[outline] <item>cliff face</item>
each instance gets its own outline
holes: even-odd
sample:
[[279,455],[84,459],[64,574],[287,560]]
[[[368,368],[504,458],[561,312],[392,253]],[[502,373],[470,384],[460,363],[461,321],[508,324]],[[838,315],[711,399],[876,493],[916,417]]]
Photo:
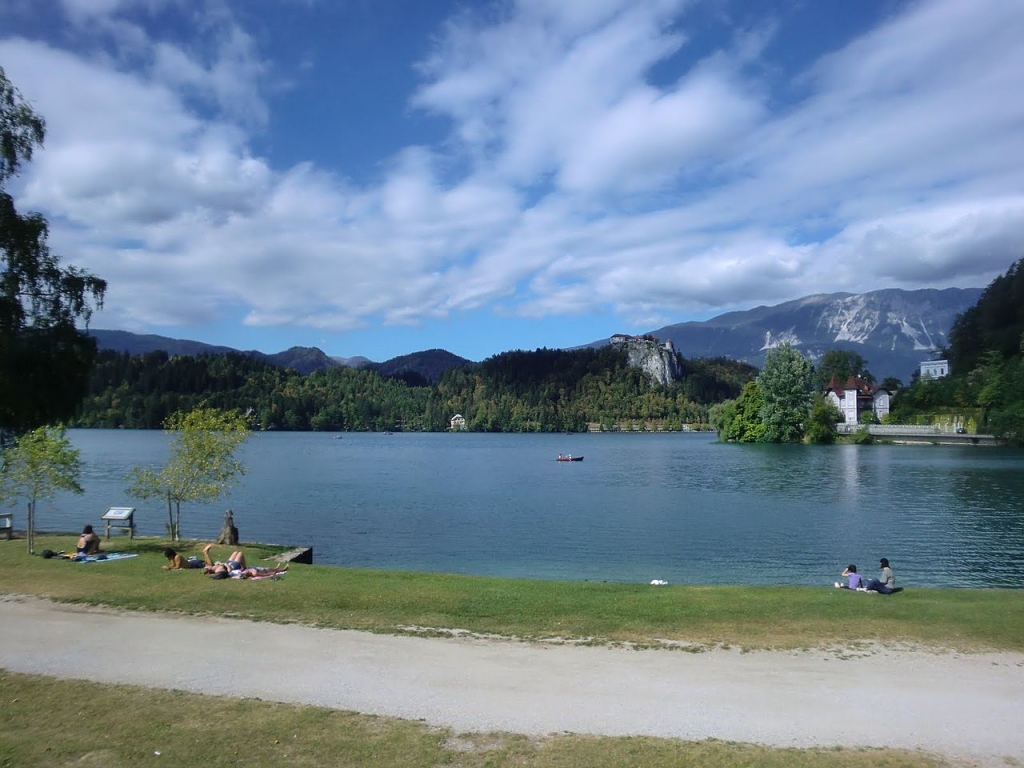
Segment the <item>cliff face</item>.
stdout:
[[627,351],[629,365],[639,368],[649,376],[653,383],[667,386],[682,377],[678,358],[671,342],[661,344],[655,339],[648,337],[638,337],[612,336],[611,344],[622,345]]

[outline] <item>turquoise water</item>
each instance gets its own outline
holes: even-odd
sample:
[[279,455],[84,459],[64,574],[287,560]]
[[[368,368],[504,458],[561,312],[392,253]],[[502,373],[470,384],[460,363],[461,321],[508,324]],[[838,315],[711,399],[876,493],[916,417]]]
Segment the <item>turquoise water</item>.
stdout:
[[[226,499],[209,505],[182,506],[183,536],[204,539],[216,537],[225,509],[232,508],[243,540],[313,545],[317,563],[372,568],[423,570],[531,578],[717,584],[830,584],[849,561],[871,576],[881,555],[891,559],[901,585],[1024,587],[1024,452],[1007,449],[921,446],[741,446],[720,444],[710,434],[576,435],[376,434],[256,433],[241,454],[250,471]],[[167,455],[167,437],[159,432],[73,430],[69,438],[82,451],[84,496],[63,496],[39,502],[38,527],[49,530],[78,530],[86,521],[96,525],[108,505],[134,505],[140,534],[163,534],[167,506],[128,498],[124,476],[136,464],[159,464]],[[584,462],[554,462],[559,452],[585,455]]]

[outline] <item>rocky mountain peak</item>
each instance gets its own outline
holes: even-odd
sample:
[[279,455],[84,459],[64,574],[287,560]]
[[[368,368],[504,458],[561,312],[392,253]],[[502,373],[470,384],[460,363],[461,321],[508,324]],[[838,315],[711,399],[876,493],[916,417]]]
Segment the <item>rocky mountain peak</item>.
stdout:
[[846,349],[858,352],[868,363],[871,371],[879,380],[892,375],[907,383],[920,363],[948,344],[948,333],[957,315],[976,304],[983,290],[950,288],[913,290],[885,289],[859,294],[841,293],[812,295],[777,305],[727,313],[705,321],[680,323],[654,330],[651,336],[672,341],[683,357],[725,357],[761,366],[768,350],[781,344],[795,346],[814,362],[831,349]]

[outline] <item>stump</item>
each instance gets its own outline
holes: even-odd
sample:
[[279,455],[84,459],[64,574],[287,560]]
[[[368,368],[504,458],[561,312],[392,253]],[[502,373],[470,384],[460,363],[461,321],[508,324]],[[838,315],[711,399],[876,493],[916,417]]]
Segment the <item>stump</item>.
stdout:
[[222,545],[237,545],[239,542],[239,533],[237,528],[234,523],[232,510],[228,509],[225,513],[224,519],[220,533],[216,543]]

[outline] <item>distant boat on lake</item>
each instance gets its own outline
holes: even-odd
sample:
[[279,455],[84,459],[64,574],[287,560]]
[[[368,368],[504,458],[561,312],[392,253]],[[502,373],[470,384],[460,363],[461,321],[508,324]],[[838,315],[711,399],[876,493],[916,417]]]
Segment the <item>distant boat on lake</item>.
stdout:
[[556,461],[567,462],[578,462],[583,461],[584,456],[574,456],[571,454],[566,455],[560,454],[556,457]]

